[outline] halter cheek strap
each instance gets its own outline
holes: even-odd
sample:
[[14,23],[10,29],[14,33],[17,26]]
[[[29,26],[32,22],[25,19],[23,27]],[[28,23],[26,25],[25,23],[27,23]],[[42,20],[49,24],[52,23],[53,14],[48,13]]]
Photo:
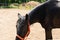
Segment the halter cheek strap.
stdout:
[[23,38],[17,34],[17,35],[16,38],[17,36],[20,40],[24,40],[24,38]]
[[30,26],[29,28],[30,24],[28,21],[28,31],[24,37],[25,38],[23,38],[17,34],[17,37],[21,40],[23,40],[29,35],[30,31]]

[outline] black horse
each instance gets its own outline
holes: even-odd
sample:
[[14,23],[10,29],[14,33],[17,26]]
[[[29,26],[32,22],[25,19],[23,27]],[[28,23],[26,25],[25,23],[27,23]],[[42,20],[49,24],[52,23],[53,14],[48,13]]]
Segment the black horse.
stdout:
[[[26,23],[28,23],[28,21],[27,20],[29,20],[30,25],[37,22],[39,22],[45,30],[45,34],[46,34],[46,40],[52,40],[52,29],[55,29],[55,28],[60,28],[60,1],[59,0],[50,0],[46,2],[41,5],[40,5],[33,9],[28,15],[27,17],[26,16],[22,17],[20,16],[20,18],[18,19],[18,22],[17,22],[17,28],[19,28],[17,29],[17,34],[18,34],[22,36],[25,35],[24,33],[23,34],[21,34],[23,30],[26,32],[27,32],[27,30],[26,27],[28,27],[28,26],[26,26]],[[27,18],[27,20],[25,20],[25,17]],[[24,27],[24,29],[21,28]],[[27,22],[24,21],[27,21]],[[21,30],[20,29],[21,29]],[[25,29],[25,30],[24,29]]]
[[24,40],[26,36],[27,37],[29,35],[30,31],[28,21],[28,15],[26,13],[26,16],[21,16],[18,12],[18,18],[19,18],[17,22],[16,29],[17,27],[17,33],[16,40]]

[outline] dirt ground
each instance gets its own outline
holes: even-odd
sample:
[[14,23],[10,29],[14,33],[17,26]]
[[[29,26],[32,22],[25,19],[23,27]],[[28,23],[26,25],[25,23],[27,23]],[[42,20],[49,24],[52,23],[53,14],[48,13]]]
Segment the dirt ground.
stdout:
[[[16,22],[18,18],[17,14],[20,13],[22,15],[24,15],[30,11],[31,10],[26,10],[14,9],[0,9],[0,40],[15,40],[16,34]],[[31,31],[30,35],[29,35],[27,40],[45,40],[45,31],[44,30],[39,23],[34,23],[36,24],[32,24],[31,27],[30,25]],[[53,40],[60,40],[60,29],[53,29],[52,32],[53,36]]]

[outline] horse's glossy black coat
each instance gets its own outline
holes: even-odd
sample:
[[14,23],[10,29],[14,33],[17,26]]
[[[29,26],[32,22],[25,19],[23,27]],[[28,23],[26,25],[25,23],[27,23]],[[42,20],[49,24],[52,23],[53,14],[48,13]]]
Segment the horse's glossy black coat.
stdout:
[[[28,15],[29,21],[30,21],[30,25],[34,23],[39,22],[45,30],[46,38],[46,40],[52,40],[52,29],[55,28],[60,28],[60,1],[56,0],[50,0],[46,2],[41,5],[38,6],[31,11]],[[21,26],[20,24],[19,26]],[[26,23],[27,23],[27,22],[26,21]],[[24,26],[24,25],[23,24],[23,26]]]
[[[18,35],[23,38],[24,38],[28,30],[28,15],[24,16],[21,16],[19,13],[18,15],[19,19],[18,19],[16,27],[17,29],[17,35]],[[20,40],[17,36],[16,39],[16,40]]]

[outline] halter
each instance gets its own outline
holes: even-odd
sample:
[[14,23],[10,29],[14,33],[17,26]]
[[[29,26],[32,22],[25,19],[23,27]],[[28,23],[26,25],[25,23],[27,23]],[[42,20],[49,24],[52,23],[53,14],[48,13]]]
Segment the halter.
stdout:
[[29,28],[30,24],[28,20],[28,30],[25,36],[23,37],[25,38],[23,38],[17,34],[17,37],[22,40],[23,40],[29,35],[30,31],[30,26]]

